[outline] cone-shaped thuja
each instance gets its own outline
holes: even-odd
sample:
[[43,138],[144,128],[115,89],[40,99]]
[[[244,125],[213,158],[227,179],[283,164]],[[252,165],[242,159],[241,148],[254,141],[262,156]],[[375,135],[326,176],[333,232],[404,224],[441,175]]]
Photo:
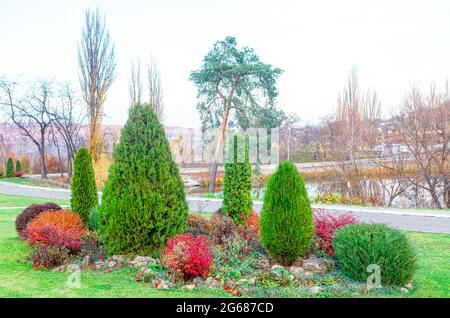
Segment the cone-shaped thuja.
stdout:
[[153,110],[148,105],[133,105],[129,112],[129,117],[122,131],[119,143],[115,147],[113,155],[113,163],[110,168],[109,175],[104,188],[101,207],[99,213],[101,238],[104,242],[109,253],[135,253],[150,254],[164,246],[168,238],[184,231],[188,208],[185,199],[184,187],[177,167],[172,158],[168,142],[163,128]]
[[314,229],[312,217],[312,211],[303,179],[294,164],[288,161],[284,161],[279,165],[277,170],[269,179],[264,197],[263,207],[260,220],[260,228],[261,242],[263,246],[271,256],[283,265],[290,265],[300,256],[304,255],[309,249],[314,233]]
[[98,205],[98,195],[96,187],[94,169],[93,171],[91,155],[86,148],[81,148],[77,150],[74,162],[74,172],[71,184],[71,207],[72,211],[79,213],[84,223],[87,224],[89,219],[89,215],[92,208]]

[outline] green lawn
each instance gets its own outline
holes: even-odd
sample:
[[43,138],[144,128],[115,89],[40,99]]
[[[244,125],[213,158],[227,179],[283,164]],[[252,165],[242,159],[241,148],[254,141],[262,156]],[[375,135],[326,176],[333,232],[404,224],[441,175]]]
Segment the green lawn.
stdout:
[[[229,294],[221,290],[214,290],[208,289],[188,291],[179,289],[157,290],[145,284],[134,282],[129,279],[134,275],[133,269],[122,269],[109,273],[98,272],[89,270],[81,271],[81,288],[68,288],[66,284],[68,273],[58,273],[46,270],[34,270],[26,261],[28,253],[26,244],[17,238],[14,223],[16,215],[20,213],[21,209],[8,209],[0,211],[0,297],[228,297]],[[450,235],[427,234],[409,232],[407,234],[417,248],[420,264],[414,280],[414,289],[406,295],[410,297],[450,297]],[[24,205],[34,202],[40,202],[49,201],[30,198],[0,195],[0,207]],[[377,297],[388,295],[373,295]]]
[[34,203],[41,203],[50,202],[48,201],[54,202],[60,205],[70,205],[70,200],[59,200],[43,198],[38,198],[19,196],[0,194],[0,208],[3,207],[25,207]]
[[38,178],[24,177],[14,177],[12,178],[4,178],[0,179],[0,181],[5,182],[13,183],[15,184],[32,186],[52,188],[61,189],[62,187],[54,183],[49,182]]

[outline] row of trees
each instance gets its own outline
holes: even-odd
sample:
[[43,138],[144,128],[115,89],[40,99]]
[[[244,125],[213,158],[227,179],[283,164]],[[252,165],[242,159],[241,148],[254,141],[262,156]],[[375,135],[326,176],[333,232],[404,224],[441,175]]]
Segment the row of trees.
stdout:
[[[33,80],[27,83],[0,78],[0,104],[5,106],[9,118],[20,130],[21,134],[30,139],[39,153],[41,178],[47,179],[47,168],[46,164],[47,148],[50,143],[56,148],[61,167],[66,166],[69,177],[72,175],[74,156],[77,149],[86,143],[95,165],[100,159],[105,132],[102,128],[102,120],[104,116],[104,107],[107,93],[116,78],[116,59],[115,48],[106,25],[105,17],[97,10],[93,11],[87,9],[85,15],[85,22],[82,29],[81,39],[78,45],[78,69],[80,90],[74,88],[73,84],[66,82],[61,82],[44,79]],[[161,77],[153,59],[148,68],[148,102],[155,110],[161,119],[163,110]],[[130,99],[131,104],[143,102],[142,97],[142,83],[140,65],[131,64]],[[89,127],[86,140],[80,132],[85,124],[85,118]],[[66,165],[61,164],[65,157]]]

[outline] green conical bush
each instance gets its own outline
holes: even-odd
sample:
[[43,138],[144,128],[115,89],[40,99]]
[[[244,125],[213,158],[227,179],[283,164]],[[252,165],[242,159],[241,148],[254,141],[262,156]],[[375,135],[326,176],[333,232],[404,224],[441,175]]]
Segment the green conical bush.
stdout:
[[251,196],[252,181],[251,172],[251,166],[249,160],[249,151],[248,138],[239,138],[239,141],[237,135],[233,135],[231,139],[231,143],[228,147],[227,152],[227,158],[224,169],[224,194],[222,212],[230,217],[237,223],[242,223],[244,220],[243,216],[248,216],[253,207]]
[[87,224],[89,220],[89,214],[92,208],[98,205],[98,195],[96,187],[94,171],[92,165],[92,160],[89,151],[85,148],[79,148],[76,154],[74,162],[74,171],[71,186],[71,190],[72,194],[70,203],[72,211],[79,213],[84,223]]
[[22,169],[21,164],[19,160],[16,160],[16,166],[15,171],[18,172],[22,172]]
[[113,163],[109,170],[109,175],[104,188],[101,207],[99,213],[99,228],[101,239],[105,244],[109,253],[128,253],[151,254],[164,246],[168,238],[184,231],[188,212],[183,183],[180,177],[177,165],[173,162],[168,142],[163,128],[153,110],[148,105],[133,105],[129,112],[129,117],[122,131],[119,143],[115,147],[113,155]]
[[8,158],[6,169],[6,176],[7,178],[11,178],[14,177],[14,165],[12,157]]
[[269,179],[264,197],[263,206],[260,219],[260,227],[261,243],[268,253],[276,260],[284,265],[291,265],[299,256],[303,256],[309,249],[314,233],[314,228],[311,208],[304,182],[295,165],[288,161],[280,163],[277,170]]

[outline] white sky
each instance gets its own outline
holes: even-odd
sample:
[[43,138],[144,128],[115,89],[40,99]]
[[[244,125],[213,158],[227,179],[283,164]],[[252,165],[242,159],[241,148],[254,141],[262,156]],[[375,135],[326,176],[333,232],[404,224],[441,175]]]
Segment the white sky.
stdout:
[[140,58],[144,63],[152,55],[157,60],[163,79],[166,125],[199,127],[199,116],[196,110],[196,89],[188,79],[191,70],[199,68],[205,54],[211,49],[214,42],[230,35],[237,37],[238,44],[253,47],[263,62],[282,68],[285,72],[279,80],[279,106],[287,112],[296,111],[304,122],[315,123],[335,107],[337,96],[345,84],[349,71],[353,65],[357,66],[361,88],[375,88],[381,98],[385,114],[398,105],[413,83],[428,87],[431,80],[442,86],[450,71],[450,1],[399,1],[356,1],[221,0],[109,1],[29,0],[0,0],[0,76],[32,76],[74,81],[78,86],[77,67],[77,42],[80,37],[85,9],[98,7],[105,15],[112,39],[116,46],[118,78],[108,93],[105,109],[106,115],[105,122],[111,124],[123,124],[127,118],[129,69],[131,58]]

